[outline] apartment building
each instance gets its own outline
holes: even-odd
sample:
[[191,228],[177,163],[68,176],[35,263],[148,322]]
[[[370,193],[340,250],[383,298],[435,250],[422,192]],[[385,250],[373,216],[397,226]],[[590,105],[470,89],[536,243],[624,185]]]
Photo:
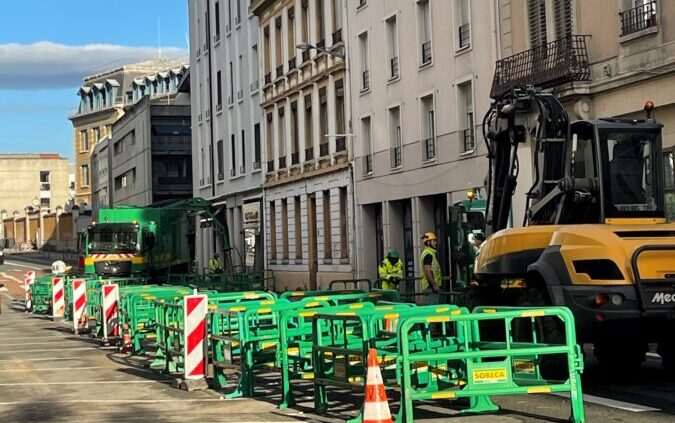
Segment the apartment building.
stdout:
[[[654,101],[656,119],[664,124],[663,133],[664,156],[667,179],[665,184],[668,210],[671,219],[675,218],[675,187],[673,183],[673,150],[675,146],[675,91],[669,88],[675,85],[675,14],[670,2],[663,0],[600,0],[592,1],[570,0],[499,0],[500,49],[503,58],[496,66],[503,80],[551,87],[566,106],[571,120],[600,118],[610,116],[644,118],[643,106],[646,100]],[[515,63],[524,64],[516,72]],[[521,156],[526,157],[530,153],[524,150]],[[505,88],[496,83],[495,89]],[[518,186],[529,186],[526,181]]]
[[[280,288],[294,289],[298,287],[313,289],[326,288],[333,279],[352,278],[354,270],[353,189],[350,164],[349,85],[345,65],[347,32],[345,27],[347,2],[343,0],[255,0],[249,9],[260,19],[261,93],[265,162],[265,214],[267,234],[266,263],[274,271]],[[308,44],[312,47],[300,51],[297,44]]]
[[[74,128],[75,190],[75,203],[88,208],[92,205],[91,168],[91,155],[96,144],[104,137],[111,135],[112,125],[124,115],[125,107],[134,103],[141,97],[143,92],[156,96],[161,95],[175,88],[184,69],[183,63],[169,60],[157,59],[122,66],[87,76],[83,79],[83,84],[78,91],[79,103],[77,110],[68,117]],[[161,78],[156,77],[157,72],[162,72]]]
[[[209,200],[217,212],[215,217],[227,223],[230,230],[230,244],[233,248],[229,256],[236,268],[251,267],[262,268],[263,264],[262,186],[263,180],[261,141],[262,137],[260,99],[259,34],[257,17],[249,11],[249,0],[189,0],[190,50],[190,87],[192,103],[192,143],[194,194]],[[216,239],[216,233],[209,224],[197,230],[197,259],[203,269],[214,252],[219,252],[223,240]]]
[[483,187],[487,169],[486,149],[480,134],[481,118],[489,106],[489,96],[497,53],[495,31],[497,19],[495,2],[474,2],[467,0],[445,1],[429,0],[350,1],[349,15],[353,108],[357,222],[360,277],[377,278],[377,267],[389,249],[397,249],[404,260],[406,276],[420,276],[421,238],[426,231],[434,231],[440,240],[439,250],[444,274],[448,274],[447,222],[449,206],[465,198],[468,190],[484,193]]

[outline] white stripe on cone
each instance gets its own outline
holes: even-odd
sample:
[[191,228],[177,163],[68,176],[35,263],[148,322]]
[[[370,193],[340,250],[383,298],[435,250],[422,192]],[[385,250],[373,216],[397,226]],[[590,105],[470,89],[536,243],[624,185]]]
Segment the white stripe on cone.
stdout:
[[380,421],[384,419],[391,419],[391,416],[388,404],[388,402],[384,401],[371,401],[365,403],[363,414],[363,421]]
[[392,421],[380,368],[378,362],[377,351],[370,348],[368,356],[368,366],[365,390],[365,399],[363,409],[363,417],[362,421],[365,423],[392,423]]

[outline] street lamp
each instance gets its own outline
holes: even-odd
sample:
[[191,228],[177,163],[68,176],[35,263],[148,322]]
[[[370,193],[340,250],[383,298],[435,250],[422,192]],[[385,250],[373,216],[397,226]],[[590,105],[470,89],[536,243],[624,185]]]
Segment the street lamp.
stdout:
[[307,43],[299,43],[295,47],[303,52],[307,51],[311,49],[328,54],[329,55],[340,59],[345,60],[345,54],[344,50],[342,46],[332,46],[327,49],[323,48]]

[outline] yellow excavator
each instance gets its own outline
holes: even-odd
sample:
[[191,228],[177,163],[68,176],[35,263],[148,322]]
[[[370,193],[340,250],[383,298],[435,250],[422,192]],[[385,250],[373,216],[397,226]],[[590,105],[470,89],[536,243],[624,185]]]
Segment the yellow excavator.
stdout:
[[[601,364],[612,366],[619,364],[624,368],[644,362],[649,343],[657,343],[665,370],[675,371],[675,224],[666,223],[664,196],[664,167],[662,157],[661,125],[652,118],[654,104],[645,103],[646,119],[607,118],[570,122],[564,107],[551,93],[532,87],[511,89],[494,100],[483,122],[490,166],[487,182],[486,231],[489,236],[481,248],[475,264],[475,281],[466,294],[467,305],[567,306],[575,316],[579,343],[594,343],[594,353]],[[533,182],[526,194],[523,227],[509,228],[508,223],[519,173],[518,151],[526,143],[532,146]],[[564,336],[555,321],[545,321],[538,329],[541,340],[553,342]]]

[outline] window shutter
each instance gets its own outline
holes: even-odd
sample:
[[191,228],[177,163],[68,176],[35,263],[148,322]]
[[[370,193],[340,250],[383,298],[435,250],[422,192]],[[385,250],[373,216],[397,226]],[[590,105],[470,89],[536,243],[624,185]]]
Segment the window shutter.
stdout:
[[528,5],[528,19],[530,35],[530,42],[531,48],[537,47],[547,43],[546,26],[546,19],[545,0],[529,0]]
[[555,8],[555,23],[556,39],[561,39],[572,35],[572,9],[571,0],[559,0],[554,2]]

